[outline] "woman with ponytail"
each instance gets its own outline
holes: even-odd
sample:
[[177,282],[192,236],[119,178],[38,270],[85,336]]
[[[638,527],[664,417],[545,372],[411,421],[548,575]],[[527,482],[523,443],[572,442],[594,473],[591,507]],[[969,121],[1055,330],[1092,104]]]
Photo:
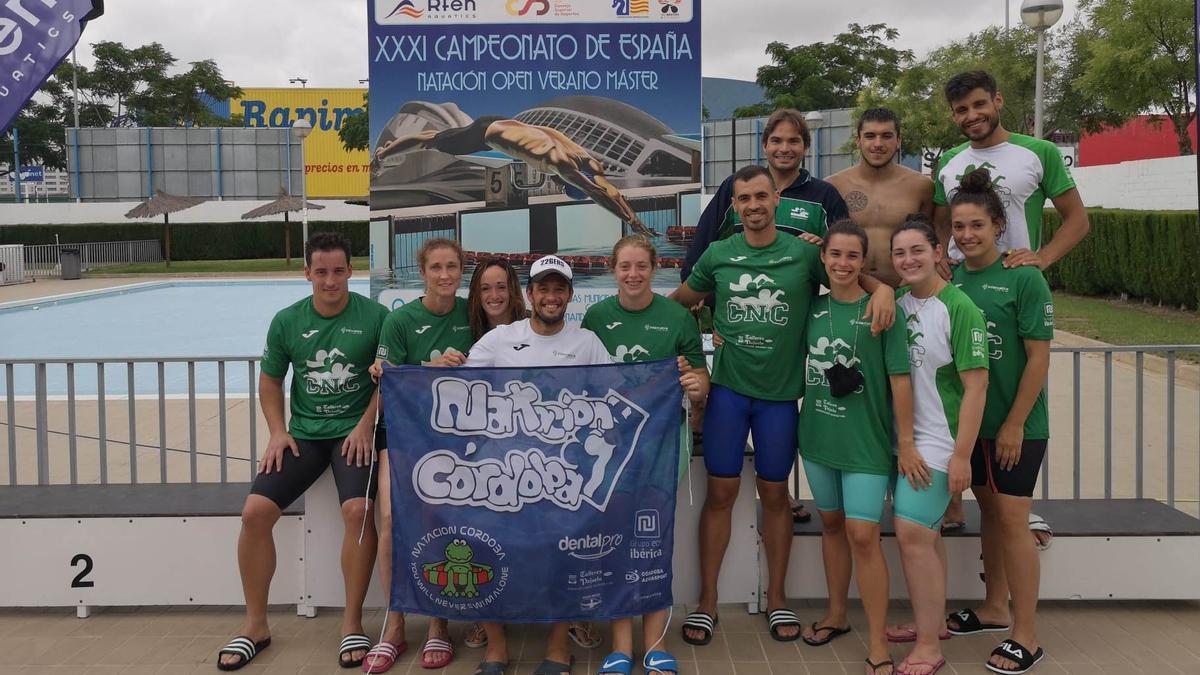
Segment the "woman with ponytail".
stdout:
[[965,175],[950,202],[952,237],[966,260],[954,270],[953,281],[986,314],[990,368],[987,395],[979,437],[971,456],[971,485],[982,516],[981,533],[986,589],[985,602],[976,610],[967,608],[949,615],[946,627],[956,635],[992,632],[1012,632],[992,653],[985,667],[996,673],[1025,673],[1045,656],[1034,631],[1040,576],[1039,556],[1028,530],[1032,496],[1048,444],[1048,417],[1045,393],[1054,323],[1052,296],[1042,272],[1031,266],[1005,267],[998,242],[1006,227],[1004,206],[993,187],[988,169],[979,168]]

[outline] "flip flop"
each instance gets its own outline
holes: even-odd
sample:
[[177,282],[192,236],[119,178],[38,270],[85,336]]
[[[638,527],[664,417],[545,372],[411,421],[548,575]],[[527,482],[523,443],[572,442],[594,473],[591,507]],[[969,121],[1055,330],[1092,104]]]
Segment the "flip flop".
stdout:
[[368,651],[361,664],[363,672],[368,674],[383,673],[393,667],[397,658],[407,650],[407,642],[403,641],[398,644],[381,641]]
[[626,654],[617,652],[612,652],[603,659],[602,664],[597,671],[597,675],[631,675],[633,667],[632,657]]
[[357,668],[362,664],[366,655],[356,660],[347,661],[344,658],[354,651],[367,651],[368,653],[372,646],[370,638],[363,634],[349,634],[344,636],[339,647],[338,662],[342,668]]
[[815,636],[819,631],[830,631],[824,639],[810,639],[806,636],[802,636],[803,641],[810,646],[822,646],[829,643],[834,639],[840,636],[851,632],[851,627],[841,628],[830,626],[819,626],[815,621],[809,626]]
[[[420,664],[422,668],[431,670],[444,668],[452,662],[454,657],[454,649],[453,645],[449,640],[441,638],[428,638],[423,646]],[[444,654],[444,656],[431,661],[426,661],[424,656],[431,652]]]
[[[1029,528],[1035,535],[1035,546],[1040,551],[1045,551],[1052,545],[1054,533],[1050,526],[1044,519],[1037,515],[1030,513],[1028,522]],[[1042,544],[1040,539],[1036,535],[1038,532],[1047,534],[1046,543]]]
[[1005,639],[991,652],[991,656],[998,656],[1017,663],[1017,669],[1005,669],[992,664],[989,659],[984,666],[991,671],[1003,675],[1019,675],[1027,672],[1036,666],[1045,656],[1044,650],[1040,647],[1033,653],[1022,645],[1011,639]]
[[470,648],[479,648],[487,645],[488,639],[486,632],[483,628],[481,623],[475,621],[464,634],[463,639],[463,644]]
[[780,634],[779,629],[785,627],[790,627],[801,628],[801,624],[795,612],[789,609],[782,608],[775,610],[768,610],[768,621],[769,633],[774,640],[781,642],[790,642],[799,639],[801,631],[798,630],[796,634],[792,636],[784,636]]
[[899,675],[908,675],[907,670],[907,666],[923,666],[932,668],[929,672],[923,675],[935,675],[945,666],[946,662],[944,658],[940,658],[937,662],[933,662],[916,660],[911,660],[905,659],[896,670]]
[[590,622],[570,622],[568,630],[568,637],[577,645],[586,649],[592,649],[600,645],[604,641],[602,637],[592,630]]
[[664,675],[669,672],[678,675],[678,665],[676,659],[670,653],[659,650],[647,652],[643,660],[643,666],[647,675]]
[[805,507],[803,503],[798,502],[794,502],[790,509],[792,514],[793,522],[800,523],[809,523],[812,519],[812,515]]
[[[887,640],[892,643],[910,643],[916,641],[916,633],[915,628],[908,625],[899,625],[887,628],[886,635]],[[954,636],[943,627],[942,631],[939,635],[939,640],[947,640]]]
[[983,623],[971,608],[965,608],[947,616],[947,622],[952,621],[958,624],[958,628],[951,628],[947,623],[946,630],[953,635],[962,636],[988,632],[1008,632],[1012,626],[997,624]]
[[893,670],[893,675],[894,675],[896,667],[894,661],[890,659],[885,660],[878,663],[874,663],[868,658],[864,660],[867,667],[867,675],[877,675],[878,670],[886,666],[891,666]]
[[223,648],[218,653],[218,657],[228,654],[241,657],[241,660],[233,664],[223,664],[218,659],[217,666],[220,671],[233,671],[238,670],[250,663],[259,653],[267,648],[271,643],[271,637],[259,642],[255,642],[248,637],[239,635],[234,638]]
[[563,673],[570,673],[576,658],[572,655],[568,663],[559,662],[547,659],[542,661],[535,670],[532,675],[560,675]]
[[505,675],[507,666],[507,662],[491,661],[484,661],[479,664],[474,672],[474,675]]
[[[682,639],[689,644],[697,646],[703,646],[707,645],[711,642],[715,628],[719,621],[718,617],[701,611],[696,611],[687,615],[681,627]],[[703,637],[699,639],[692,638],[687,634],[686,629],[698,630],[703,633]]]

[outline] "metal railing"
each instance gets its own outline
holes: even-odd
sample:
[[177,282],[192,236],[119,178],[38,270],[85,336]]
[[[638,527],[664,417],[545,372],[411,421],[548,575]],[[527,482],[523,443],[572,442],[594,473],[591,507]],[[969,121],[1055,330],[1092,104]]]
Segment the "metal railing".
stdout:
[[[7,443],[7,485],[99,483],[242,482],[254,478],[260,430],[267,430],[257,405],[258,357],[224,356],[200,358],[19,359],[0,361],[4,375],[4,408]],[[230,436],[237,436],[236,446],[231,448]]]
[[[267,433],[257,402],[257,356],[197,358],[69,359],[25,359],[1,361],[7,446],[6,484],[222,482],[251,480],[257,463],[257,449]],[[1041,499],[1150,497],[1174,506],[1181,501],[1190,507],[1200,499],[1200,400],[1193,366],[1185,374],[1192,382],[1187,386],[1180,384],[1179,352],[1200,353],[1200,345],[1150,345],[1121,347],[1052,347],[1050,396],[1052,441],[1043,466],[1039,487]],[[795,493],[801,494],[800,469],[793,476]]]
[[60,275],[60,258],[63,249],[79,250],[83,271],[111,266],[138,263],[163,262],[161,244],[158,240],[131,240],[127,241],[24,245],[24,260],[25,274],[33,276],[51,277]]

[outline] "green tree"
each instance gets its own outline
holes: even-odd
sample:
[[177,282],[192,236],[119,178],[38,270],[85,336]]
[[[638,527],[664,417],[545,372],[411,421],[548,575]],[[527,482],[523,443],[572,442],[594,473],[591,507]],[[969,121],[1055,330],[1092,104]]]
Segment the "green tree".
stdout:
[[781,42],[771,42],[765,50],[772,63],[757,70],[757,83],[765,90],[767,102],[734,110],[735,117],[755,116],[769,113],[773,108],[788,107],[805,110],[851,107],[867,82],[873,80],[886,88],[893,86],[906,67],[912,62],[913,54],[910,50],[899,50],[891,46],[900,34],[897,30],[881,23],[863,26],[852,22],[846,31],[838,35],[830,42],[819,42],[791,47]]
[[[65,147],[66,129],[74,125],[72,79],[78,77],[80,126],[142,126],[223,125],[231,122],[215,115],[203,102],[202,94],[218,100],[241,96],[242,90],[223,79],[216,63],[211,60],[192,62],[188,70],[172,75],[167,72],[177,61],[159,42],[131,49],[118,42],[103,41],[93,44],[94,68],[74,67],[68,60],[60,64],[12,123],[20,135],[22,164],[41,164],[56,168],[66,168]],[[8,161],[12,146],[7,153],[0,152],[0,161]]]
[[[1033,131],[1037,33],[1023,27],[1006,31],[997,27],[990,27],[933,50],[925,59],[903,70],[890,86],[883,78],[872,80],[858,96],[854,118],[868,107],[891,107],[900,117],[905,151],[912,154],[930,151],[925,161],[934,161],[944,151],[961,143],[964,139],[952,118],[943,91],[945,83],[955,74],[969,70],[986,69],[996,78],[1004,103],[1000,119],[1007,130],[1031,135]],[[1047,34],[1048,55],[1045,65],[1047,82],[1053,82],[1060,68],[1052,56],[1057,39],[1055,35]],[[1055,120],[1045,125],[1047,135],[1057,129],[1071,131],[1069,116],[1064,109],[1062,124]],[[1054,87],[1046,86],[1047,110],[1051,110],[1056,99]]]
[[1126,120],[1142,113],[1153,113],[1169,121],[1176,135],[1180,155],[1193,154],[1194,150],[1187,130],[1196,115],[1195,99],[1197,94],[1194,10],[1192,3],[1179,0],[1080,0],[1081,9],[1087,14],[1093,33],[1084,72],[1076,81],[1081,90],[1098,99],[1120,120]]
[[369,102],[368,95],[364,93],[362,110],[346,117],[338,131],[338,135],[346,151],[367,150],[370,142],[369,133]]

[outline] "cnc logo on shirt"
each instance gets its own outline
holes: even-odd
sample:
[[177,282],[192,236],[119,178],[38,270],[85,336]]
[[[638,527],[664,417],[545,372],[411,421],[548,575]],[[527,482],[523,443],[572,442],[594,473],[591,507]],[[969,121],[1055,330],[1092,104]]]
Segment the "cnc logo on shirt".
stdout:
[[301,334],[301,337],[305,339],[311,338],[315,334],[319,333],[319,329],[312,329]]
[[984,357],[986,353],[986,349],[985,345],[987,340],[986,332],[979,329],[971,329],[971,357],[980,358]]
[[991,348],[989,352],[989,358],[993,360],[1000,360],[1003,356],[1003,340],[1001,336],[993,332],[996,327],[995,323],[991,321],[987,321],[987,337],[989,345]]
[[906,319],[906,324],[907,342],[909,351],[910,361],[913,367],[919,367],[923,365],[923,358],[926,352],[925,348],[918,341],[924,337],[923,333],[916,330],[920,323],[918,314],[915,312],[908,315]]
[[[852,368],[860,365],[860,360],[854,353],[854,348],[839,337],[832,341],[822,335],[817,341],[816,345],[809,347],[806,371],[806,385],[829,387],[825,372],[836,364],[840,364],[847,368]],[[854,393],[860,393],[865,389],[860,384]]]
[[[1001,199],[1003,206],[1007,210],[1010,204],[1012,192],[1010,188],[1001,184],[1007,177],[1001,174],[996,166],[985,160],[981,165],[968,164],[960,175],[955,176],[955,186],[962,182],[963,177],[971,173],[979,168],[987,169],[992,177],[992,188]],[[958,192],[958,188],[954,187],[949,193],[949,197],[953,197]]]
[[337,359],[346,357],[345,353],[336,347],[329,351],[321,349],[316,352],[313,359],[304,362],[308,369],[303,375],[307,393],[324,395],[355,392],[361,388],[361,384],[355,381],[361,374],[353,372],[354,364],[346,363]]
[[651,353],[640,345],[635,345],[631,347],[624,345],[618,345],[613,355],[613,361],[620,363],[630,363],[640,361]]
[[432,326],[428,325],[424,325],[419,328],[415,329],[414,328],[414,332],[419,335],[420,335],[427,331]]
[[742,274],[737,282],[729,283],[730,293],[750,293],[746,296],[733,295],[726,300],[727,319],[733,323],[747,322],[756,323],[770,323],[783,326],[787,325],[789,305],[783,299],[785,292],[781,289],[772,290],[769,286],[776,282],[764,273],[753,277],[749,274]]

